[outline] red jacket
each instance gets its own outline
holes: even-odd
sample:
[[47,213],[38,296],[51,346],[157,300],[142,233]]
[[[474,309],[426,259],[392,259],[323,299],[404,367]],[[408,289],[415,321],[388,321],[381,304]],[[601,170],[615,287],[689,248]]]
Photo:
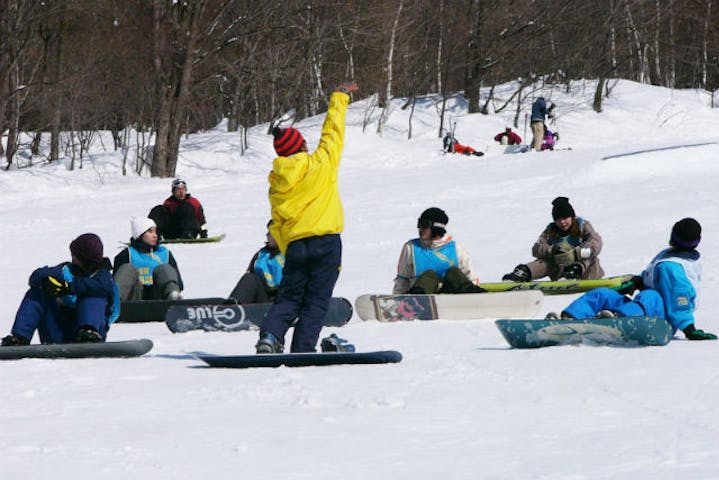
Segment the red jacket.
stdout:
[[494,137],[494,141],[501,142],[502,136],[508,136],[508,145],[517,145],[521,144],[522,140],[520,136],[514,132],[509,131],[511,132],[507,133],[506,131],[498,134]]
[[195,216],[198,221],[200,226],[206,225],[206,221],[202,205],[197,199],[189,194],[188,193],[184,201],[178,200],[173,196],[168,197],[163,204],[168,210],[170,214],[174,214],[178,207],[182,202],[186,202],[192,206],[195,214]]

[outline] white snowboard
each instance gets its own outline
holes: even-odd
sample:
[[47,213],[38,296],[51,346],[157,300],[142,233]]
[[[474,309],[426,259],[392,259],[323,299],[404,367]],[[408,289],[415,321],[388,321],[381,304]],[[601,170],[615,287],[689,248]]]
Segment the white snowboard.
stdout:
[[489,318],[531,318],[537,315],[541,309],[544,297],[541,291],[526,291],[468,294],[402,295],[388,295],[368,294],[359,296],[355,302],[355,309],[362,320],[394,321],[411,320],[433,320],[437,319],[458,320]]

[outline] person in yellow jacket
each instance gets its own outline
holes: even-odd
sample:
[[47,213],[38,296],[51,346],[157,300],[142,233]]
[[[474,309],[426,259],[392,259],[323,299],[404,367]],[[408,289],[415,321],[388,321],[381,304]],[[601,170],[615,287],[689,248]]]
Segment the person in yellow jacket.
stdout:
[[292,324],[295,328],[290,352],[314,352],[341,265],[342,244],[340,237],[344,224],[343,210],[338,190],[338,173],[344,140],[345,118],[350,93],[359,88],[355,83],[341,85],[331,96],[318,147],[312,154],[308,153],[305,140],[299,131],[293,128],[273,128],[274,147],[278,157],[274,159],[272,170],[269,175],[269,196],[272,220],[270,231],[285,258],[283,277],[278,296],[263,323],[256,349],[257,353],[281,353],[284,349],[285,334]]

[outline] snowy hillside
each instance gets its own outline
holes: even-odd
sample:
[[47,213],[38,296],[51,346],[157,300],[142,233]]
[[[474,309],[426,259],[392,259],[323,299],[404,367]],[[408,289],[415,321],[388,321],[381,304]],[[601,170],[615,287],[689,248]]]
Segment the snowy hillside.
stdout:
[[[719,416],[714,405],[719,395],[718,342],[686,342],[681,335],[664,348],[557,347],[531,351],[510,351],[491,320],[382,324],[354,319],[346,328],[331,329],[363,350],[398,349],[405,355],[398,365],[256,370],[208,370],[190,353],[251,354],[257,333],[193,333],[173,335],[161,324],[114,325],[108,339],[151,338],[156,346],[145,358],[127,360],[28,360],[0,363],[2,419],[0,458],[3,478],[68,479],[292,478],[495,479],[717,479]],[[719,109],[710,109],[708,92],[676,91],[622,81],[614,87],[600,115],[591,110],[593,83],[543,93],[557,104],[559,147],[572,150],[506,155],[492,147],[492,137],[512,122],[513,106],[498,115],[466,115],[466,106],[453,100],[451,113],[459,141],[488,153],[482,158],[442,154],[437,110],[431,98],[419,102],[413,118],[413,139],[407,140],[408,114],[399,100],[381,137],[374,122],[362,132],[367,100],[350,104],[340,187],[345,210],[343,269],[334,294],[352,300],[362,293],[390,291],[402,243],[416,234],[416,218],[428,206],[442,207],[449,216],[448,231],[471,252],[474,268],[482,281],[495,281],[530,256],[530,247],[551,218],[551,199],[567,195],[578,214],[590,220],[605,241],[601,261],[607,275],[638,273],[667,242],[673,222],[690,215],[702,223],[703,283],[697,327],[719,332],[719,228],[717,183],[719,179]],[[130,235],[129,217],[143,215],[169,195],[170,180],[120,175],[121,155],[98,147],[82,171],[68,172],[65,164],[1,172],[3,244],[0,334],[8,333],[32,269],[69,259],[68,243],[79,234],[92,230],[103,238],[106,256],[113,257]],[[185,281],[185,297],[228,295],[262,241],[269,212],[266,178],[273,158],[271,139],[262,125],[249,131],[250,151],[240,157],[239,137],[220,128],[184,139],[177,173],[204,205],[211,234],[227,233],[221,244],[172,246]],[[318,141],[323,115],[298,123],[311,149]],[[546,297],[542,314],[563,308],[574,296]],[[515,130],[525,138],[523,123]]]

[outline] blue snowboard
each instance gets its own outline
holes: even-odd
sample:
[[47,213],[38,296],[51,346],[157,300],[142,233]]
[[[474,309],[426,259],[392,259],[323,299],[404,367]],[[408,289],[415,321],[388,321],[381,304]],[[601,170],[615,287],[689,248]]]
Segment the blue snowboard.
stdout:
[[592,345],[643,346],[662,346],[668,344],[673,335],[672,327],[665,319],[657,317],[620,317],[616,318],[598,318],[567,320],[528,319],[524,320],[500,319],[494,322],[509,344],[515,348],[536,348],[549,346],[583,344]]
[[349,352],[309,353],[281,354],[262,354],[231,356],[198,355],[197,357],[211,367],[220,368],[243,368],[276,367],[282,366],[293,367],[320,366],[355,364],[374,364],[397,363],[403,359],[399,351],[376,351],[363,353]]

